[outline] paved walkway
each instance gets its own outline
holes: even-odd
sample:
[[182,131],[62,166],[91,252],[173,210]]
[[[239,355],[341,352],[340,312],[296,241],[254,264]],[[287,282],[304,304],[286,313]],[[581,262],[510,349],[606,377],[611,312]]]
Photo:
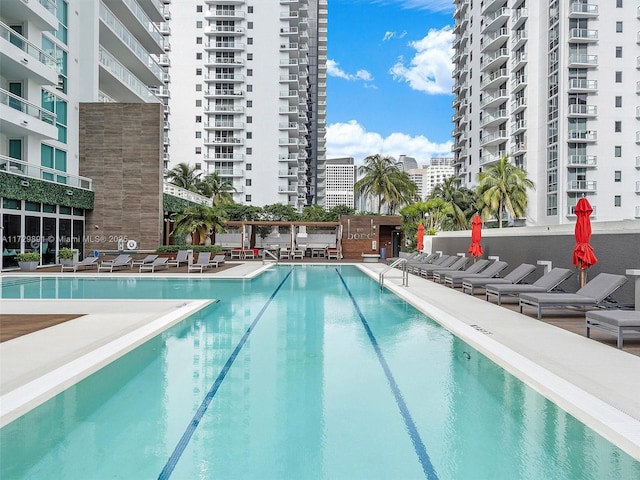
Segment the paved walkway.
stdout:
[[[640,367],[640,357],[505,308],[410,274],[409,286],[402,286],[401,271],[393,269],[385,275],[385,285],[484,354],[635,457],[640,460],[640,382],[636,381]],[[38,404],[174,323],[207,304],[202,301],[81,301],[75,300],[41,301],[3,300],[1,314],[30,313],[79,314],[83,316],[0,344],[0,426]],[[212,273],[219,278],[251,278],[270,266],[259,262],[246,262]],[[377,281],[379,273],[387,268],[385,264],[355,264]],[[159,273],[155,276],[174,275]],[[583,316],[575,321],[583,322]]]

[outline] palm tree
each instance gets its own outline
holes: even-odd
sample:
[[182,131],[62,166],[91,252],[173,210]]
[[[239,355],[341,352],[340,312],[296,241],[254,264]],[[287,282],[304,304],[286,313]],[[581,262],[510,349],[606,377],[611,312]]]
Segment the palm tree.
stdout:
[[425,202],[425,207],[429,217],[429,226],[428,230],[429,234],[435,234],[435,231],[442,230],[447,217],[453,214],[453,208],[451,204],[440,198],[435,198]]
[[224,231],[223,223],[227,221],[221,208],[202,205],[192,204],[183,211],[174,215],[174,228],[171,235],[182,235],[191,234],[197,231],[200,245],[204,245],[207,237],[210,233],[213,235],[212,242],[215,243],[215,232],[220,232]]
[[504,209],[514,218],[525,216],[528,201],[527,188],[535,188],[534,183],[527,178],[525,170],[510,163],[505,155],[497,163],[479,174],[478,194],[482,210],[482,215],[485,219],[496,215],[501,229]]
[[469,228],[469,220],[475,212],[475,192],[469,189],[460,186],[461,182],[461,178],[454,176],[445,179],[443,183],[435,186],[429,198],[434,199],[438,198],[442,199],[451,205],[452,209],[452,213],[444,223],[444,227],[450,230],[464,230]]
[[189,191],[198,192],[197,186],[200,181],[200,173],[196,173],[196,169],[185,162],[181,162],[173,168],[167,172],[166,176],[170,183]]
[[357,194],[364,195],[370,194],[376,197],[378,201],[377,212],[379,215],[384,204],[388,205],[390,213],[395,212],[401,205],[409,203],[415,199],[417,194],[417,186],[411,180],[408,174],[400,169],[395,161],[392,157],[376,154],[368,156],[364,160],[364,165],[359,167],[359,171],[363,176],[354,184],[354,190]]
[[230,180],[223,180],[217,172],[209,173],[200,181],[196,185],[200,194],[209,198],[212,198],[213,206],[233,203],[233,198],[232,194],[237,191]]

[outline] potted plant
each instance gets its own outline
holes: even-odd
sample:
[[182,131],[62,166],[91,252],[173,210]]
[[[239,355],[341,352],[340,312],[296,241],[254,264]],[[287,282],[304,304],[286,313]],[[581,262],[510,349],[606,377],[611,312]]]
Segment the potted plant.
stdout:
[[35,270],[40,262],[40,254],[36,252],[30,252],[26,253],[20,253],[15,256],[21,269],[24,270]]
[[59,260],[62,265],[72,265],[73,263],[73,259],[74,255],[73,250],[67,247],[64,247],[59,250],[58,255]]

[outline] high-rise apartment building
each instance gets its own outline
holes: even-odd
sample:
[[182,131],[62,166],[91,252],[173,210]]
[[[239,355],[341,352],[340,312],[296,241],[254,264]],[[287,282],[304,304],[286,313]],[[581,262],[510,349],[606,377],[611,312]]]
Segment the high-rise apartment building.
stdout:
[[476,185],[478,174],[507,154],[511,162],[524,168],[537,187],[530,194],[526,223],[532,225],[570,224],[575,221],[574,208],[579,197],[586,196],[594,208],[593,218],[600,221],[640,218],[640,69],[640,6],[628,0],[543,0],[534,2],[523,0],[453,0],[456,7],[454,14],[454,151],[456,173],[468,187]]
[[56,251],[63,247],[83,248],[85,241],[85,214],[94,208],[95,179],[81,174],[79,147],[82,134],[79,113],[81,103],[104,102],[159,103],[153,91],[163,87],[168,74],[159,61],[164,52],[164,40],[161,28],[165,21],[163,1],[156,0],[1,0],[0,8],[0,198],[2,267],[15,266],[15,253],[36,251],[41,254],[42,264],[56,263]]
[[235,186],[234,201],[245,205],[288,204],[300,209],[305,205],[324,204],[326,84],[327,0],[187,0],[171,11],[171,95],[168,103],[171,113],[170,144],[168,150],[173,165],[179,162],[201,165],[206,173],[215,173]]
[[355,209],[354,186],[356,179],[356,168],[353,157],[345,157],[343,158],[330,158],[326,160],[326,185],[325,208],[328,210],[337,206],[344,205]]
[[435,186],[443,184],[445,180],[455,174],[455,170],[453,166],[454,159],[450,157],[434,157],[430,159],[430,163],[418,169],[411,169],[407,171],[411,179],[418,188],[418,197],[423,200],[430,196]]

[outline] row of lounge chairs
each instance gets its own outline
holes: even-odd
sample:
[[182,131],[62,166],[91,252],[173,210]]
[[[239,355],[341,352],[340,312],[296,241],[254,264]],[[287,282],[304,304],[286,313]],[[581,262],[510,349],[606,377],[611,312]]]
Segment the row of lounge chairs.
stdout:
[[495,298],[499,306],[505,296],[518,297],[519,312],[523,313],[525,308],[534,308],[538,319],[541,319],[545,308],[569,307],[586,310],[586,336],[590,337],[592,328],[617,335],[617,347],[622,349],[624,332],[631,330],[640,332],[640,309],[635,311],[605,308],[610,306],[608,301],[612,294],[625,284],[628,280],[626,276],[606,273],[600,273],[574,293],[558,291],[560,285],[574,274],[571,270],[563,268],[554,268],[547,272],[531,284],[521,283],[537,269],[534,265],[524,263],[516,267],[503,277],[497,276],[509,266],[506,262],[480,259],[469,265],[470,260],[457,256],[437,256],[424,254],[415,256],[407,261],[407,268],[411,273],[432,279],[453,288],[461,287],[463,292],[473,295],[482,287],[485,291],[485,298],[488,302]]
[[[99,262],[99,257],[87,257],[81,261],[70,264],[61,266],[61,271],[70,270],[76,272],[80,270],[97,267],[98,272],[103,271],[113,272],[114,270],[127,268],[132,269],[136,266],[139,268],[139,272],[154,272],[161,269],[166,269],[172,266],[179,267],[183,264],[189,264],[188,251],[184,250],[179,250],[175,259],[171,260],[167,258],[152,254],[138,260],[134,260],[132,256],[128,254],[121,254],[113,259]],[[188,266],[188,271],[198,271],[203,272],[205,268],[216,268],[225,263],[225,254],[216,255],[211,259],[211,252],[202,252],[198,254],[197,261]]]

